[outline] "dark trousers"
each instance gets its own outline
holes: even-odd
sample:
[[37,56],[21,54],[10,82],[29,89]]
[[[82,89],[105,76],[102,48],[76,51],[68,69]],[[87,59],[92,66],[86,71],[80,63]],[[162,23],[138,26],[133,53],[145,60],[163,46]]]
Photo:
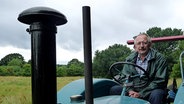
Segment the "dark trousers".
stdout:
[[166,91],[162,89],[157,89],[153,90],[147,99],[151,104],[163,104],[164,102],[165,97],[166,95]]
[[[152,104],[163,104],[164,99],[166,95],[166,91],[161,89],[156,89],[152,91],[150,95],[146,98],[143,99],[146,100],[148,101]],[[110,90],[110,94],[113,95],[121,95],[122,89],[123,89],[122,86],[117,85],[113,86]]]

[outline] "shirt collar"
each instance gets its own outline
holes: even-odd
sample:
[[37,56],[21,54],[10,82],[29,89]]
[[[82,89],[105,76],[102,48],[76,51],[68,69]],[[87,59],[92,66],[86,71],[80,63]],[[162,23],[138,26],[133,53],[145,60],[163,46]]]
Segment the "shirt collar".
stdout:
[[[144,60],[150,60],[151,54],[150,49]],[[137,59],[140,60],[141,60],[139,53]]]

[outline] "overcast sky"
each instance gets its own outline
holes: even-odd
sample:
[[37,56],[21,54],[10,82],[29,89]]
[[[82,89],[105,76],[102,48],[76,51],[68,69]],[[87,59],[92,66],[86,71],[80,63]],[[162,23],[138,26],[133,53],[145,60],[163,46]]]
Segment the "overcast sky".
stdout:
[[83,41],[82,18],[82,6],[90,5],[91,11],[91,19],[92,41],[92,49],[93,55],[96,50],[103,50],[114,44],[120,44],[127,45],[125,41],[133,39],[131,38],[141,32],[146,32],[149,28],[156,27],[160,27],[163,29],[170,27],[171,28],[183,29],[184,25],[184,0],[1,0],[0,7],[0,15],[1,13],[0,22],[0,59],[8,54],[13,53],[19,53],[24,56],[25,60],[29,60],[31,56],[31,42],[30,35],[25,31],[30,26],[25,24],[21,23],[17,20],[19,14],[23,11],[30,8],[34,7],[43,6],[52,8],[59,11],[64,14],[67,18],[68,22],[64,25],[58,26],[57,29],[56,39],[57,45],[57,64],[68,64],[66,63],[74,58],[80,59],[78,60],[83,61]]

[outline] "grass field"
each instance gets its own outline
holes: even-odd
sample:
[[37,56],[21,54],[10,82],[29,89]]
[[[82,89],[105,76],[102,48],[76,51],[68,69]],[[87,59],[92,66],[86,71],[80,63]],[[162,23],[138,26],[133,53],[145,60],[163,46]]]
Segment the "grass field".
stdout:
[[[11,77],[13,76],[4,77],[0,76],[0,104],[30,104],[32,103],[31,94],[31,78],[29,77]],[[64,85],[68,84],[68,83],[77,79],[79,79],[82,77],[61,77],[57,78],[57,90],[61,89]]]
[[[0,76],[0,104],[31,104],[32,100],[31,102],[31,78],[29,77],[10,77],[12,76],[4,77]],[[62,87],[72,81],[82,78],[83,77],[61,77],[57,78],[57,90],[61,89]],[[177,79],[177,82],[178,86],[180,85],[181,81],[181,79]],[[172,81],[173,80],[169,80],[169,85]]]

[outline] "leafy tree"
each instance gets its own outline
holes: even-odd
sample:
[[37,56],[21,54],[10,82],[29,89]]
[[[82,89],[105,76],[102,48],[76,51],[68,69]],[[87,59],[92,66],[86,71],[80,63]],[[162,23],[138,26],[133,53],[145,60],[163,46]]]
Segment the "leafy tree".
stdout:
[[117,44],[113,44],[115,45],[110,46],[106,49],[101,51],[97,50],[95,53],[95,56],[93,60],[93,75],[97,77],[109,77],[108,72],[108,70],[111,64],[113,64],[115,62],[120,61],[124,61],[127,56],[131,53],[131,49],[129,48],[125,45]]
[[8,66],[22,66],[23,64],[22,60],[20,59],[14,58],[8,62]]
[[21,75],[21,67],[19,66],[1,66],[0,69],[0,75],[5,76],[17,76]]
[[58,65],[57,68],[57,77],[62,77],[67,76],[67,69],[68,69],[66,65]]
[[182,41],[178,41],[178,45],[175,50],[177,51],[174,51],[173,56],[177,59],[175,60],[179,59],[179,55],[182,54],[180,53],[184,51],[184,40],[180,40]]
[[[176,63],[177,63],[176,55],[174,55],[177,50],[178,45],[178,41],[170,41],[166,42],[161,42],[153,43],[153,46],[152,47],[157,50],[161,53],[165,55],[168,61],[169,65],[169,70],[172,70],[173,65]],[[152,27],[154,28],[151,28],[146,32],[149,36],[153,38],[158,37],[170,36],[174,36],[183,34],[181,30],[182,29],[173,29],[169,28],[163,29],[156,27]],[[179,57],[178,55],[177,57]]]
[[4,57],[0,60],[0,65],[8,65],[8,64],[11,60],[16,58],[17,59],[23,60],[21,61],[24,62],[24,58],[21,54],[17,53],[12,53],[10,54],[9,54]]
[[[177,78],[181,77],[180,64],[179,55],[180,57],[181,52],[183,52],[184,50],[184,41],[179,41],[179,43],[178,47],[177,47],[175,52],[173,54],[173,58],[174,56],[176,61],[177,59],[177,63],[173,65],[175,66],[172,67],[171,77]],[[184,61],[184,59],[183,61],[184,57],[182,57],[182,64]]]
[[[158,37],[171,36],[182,35],[182,33],[181,29],[173,29],[169,28],[163,29],[156,27],[154,27],[150,29],[147,31],[147,34],[149,34],[149,36],[153,38]],[[173,52],[174,50],[175,52],[175,50],[178,45],[178,41],[170,41],[166,42],[158,42],[153,44],[153,48],[157,49],[158,51],[166,55],[167,55]]]
[[176,64],[174,64],[172,71],[170,76],[174,78],[181,78],[180,64],[178,63]]
[[10,73],[6,70],[6,66],[0,66],[0,76],[8,76],[9,74]]
[[31,58],[30,61],[29,59],[27,63],[30,64],[31,64]]
[[21,75],[24,76],[31,76],[31,65],[29,64],[24,64],[21,71]]
[[84,63],[81,62],[77,59],[72,59],[72,60],[68,62],[67,67],[67,75],[70,76],[80,76],[84,75]]

